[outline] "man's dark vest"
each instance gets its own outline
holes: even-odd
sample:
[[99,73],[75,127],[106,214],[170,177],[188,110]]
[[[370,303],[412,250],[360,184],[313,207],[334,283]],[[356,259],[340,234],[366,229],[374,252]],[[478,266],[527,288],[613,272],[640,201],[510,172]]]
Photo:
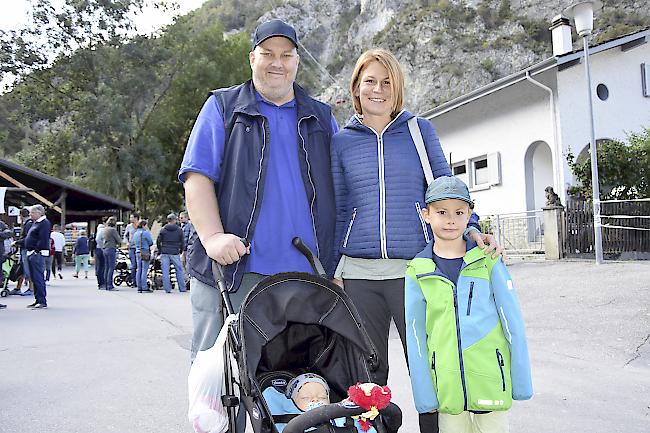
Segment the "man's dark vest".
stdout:
[[[251,241],[253,236],[262,201],[269,151],[265,144],[270,142],[268,123],[259,111],[256,95],[251,79],[243,84],[226,89],[214,90],[208,97],[216,97],[223,117],[225,130],[225,143],[219,183],[215,185],[221,219],[226,233],[231,233]],[[302,177],[314,218],[319,256],[328,275],[332,276],[336,265],[332,255],[335,221],[335,210],[330,161],[330,144],[332,133],[330,107],[312,98],[300,87],[294,84],[298,124],[298,154]],[[190,262],[189,274],[209,286],[216,286],[211,269],[211,263],[196,233],[193,229],[188,254]],[[224,272],[229,290],[235,292],[241,280],[248,256],[246,255],[237,263],[225,267]]]

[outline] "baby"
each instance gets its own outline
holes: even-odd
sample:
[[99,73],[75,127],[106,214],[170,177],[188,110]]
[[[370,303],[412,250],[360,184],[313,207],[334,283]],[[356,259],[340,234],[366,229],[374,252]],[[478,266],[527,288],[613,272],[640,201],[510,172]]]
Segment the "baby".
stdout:
[[304,412],[330,403],[329,392],[329,387],[325,380],[319,375],[311,373],[306,373],[295,377],[287,384],[286,398],[290,398],[299,409]]

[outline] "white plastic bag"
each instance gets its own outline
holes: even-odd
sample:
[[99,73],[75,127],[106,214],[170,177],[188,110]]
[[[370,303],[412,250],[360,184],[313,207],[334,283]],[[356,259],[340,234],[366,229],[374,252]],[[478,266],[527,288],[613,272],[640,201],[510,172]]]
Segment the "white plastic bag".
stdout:
[[227,341],[229,324],[238,318],[236,314],[227,317],[213,347],[203,351],[198,352],[193,363],[188,376],[189,405],[188,418],[196,433],[225,433],[228,429],[228,416],[222,402],[221,397],[224,393],[225,376],[224,347]]

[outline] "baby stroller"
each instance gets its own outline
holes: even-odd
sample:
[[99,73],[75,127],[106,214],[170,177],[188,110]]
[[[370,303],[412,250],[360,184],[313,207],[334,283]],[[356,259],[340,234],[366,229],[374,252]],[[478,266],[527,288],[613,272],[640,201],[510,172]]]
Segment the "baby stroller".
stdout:
[[[320,432],[356,431],[355,427],[342,430],[329,424],[332,419],[359,415],[367,410],[350,403],[335,403],[322,406],[291,418],[273,416],[262,394],[268,386],[285,387],[290,377],[307,372],[318,373],[329,383],[331,401],[338,402],[347,396],[347,388],[359,382],[371,382],[379,363],[377,352],[362,325],[358,312],[344,291],[327,279],[323,267],[298,237],[292,242],[308,259],[317,275],[293,272],[269,276],[256,285],[245,298],[239,312],[239,320],[230,325],[228,341],[226,345],[226,364],[234,354],[240,378],[235,378],[231,366],[226,365],[226,395],[222,399],[229,415],[229,432],[235,432],[235,408],[239,403],[234,391],[238,386],[241,400],[248,413],[254,433],[277,433],[276,422],[288,422],[283,433],[301,433],[313,426]],[[391,402],[372,423],[378,433],[395,433],[401,425],[401,410]],[[226,310],[230,315],[233,311],[221,268],[213,261],[213,272],[218,283]]]
[[[163,289],[162,264],[159,253],[152,256],[147,273],[147,284],[148,288],[152,290],[156,290]],[[172,290],[177,286],[175,267],[174,269],[173,265],[170,269],[170,278]]]
[[131,263],[128,253],[120,249],[118,249],[113,281],[115,286],[120,286],[124,282],[129,287],[134,287],[135,285],[131,273],[130,269]]
[[17,253],[17,249],[13,248],[6,257],[0,270],[3,274],[3,283],[0,289],[0,296],[4,297],[8,296],[9,292],[8,285],[10,281],[16,281],[23,275],[22,265],[19,261]]

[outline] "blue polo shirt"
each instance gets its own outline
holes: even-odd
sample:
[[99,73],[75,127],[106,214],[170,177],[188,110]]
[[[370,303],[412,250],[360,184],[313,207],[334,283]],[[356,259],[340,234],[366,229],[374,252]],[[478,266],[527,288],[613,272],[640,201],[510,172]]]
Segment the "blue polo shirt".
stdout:
[[[258,219],[251,243],[251,252],[245,271],[268,275],[283,272],[301,271],[313,272],[308,262],[291,244],[292,237],[299,236],[316,253],[316,244],[312,218],[305,188],[301,175],[298,152],[303,152],[297,132],[297,110],[295,99],[279,107],[265,100],[257,93],[259,111],[266,119],[270,134],[270,142],[266,154],[268,158],[263,196]],[[223,117],[215,97],[210,97],[206,101],[199,114],[189,139],[179,173],[179,179],[184,182],[186,172],[196,172],[204,175],[218,184],[221,174],[220,170],[223,154],[225,135]],[[333,132],[337,130],[335,121],[332,117]]]

